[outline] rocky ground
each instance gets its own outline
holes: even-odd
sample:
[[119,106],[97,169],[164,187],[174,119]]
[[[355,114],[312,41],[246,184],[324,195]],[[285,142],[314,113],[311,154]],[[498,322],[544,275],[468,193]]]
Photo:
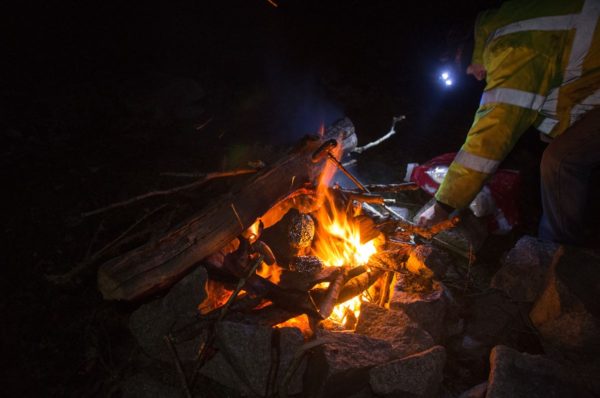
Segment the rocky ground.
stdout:
[[[459,148],[477,104],[481,86],[466,82],[463,91],[443,92],[432,82],[428,62],[434,55],[453,15],[466,19],[474,4],[465,4],[452,11],[449,5],[420,5],[409,14],[399,6],[377,1],[366,9],[354,5],[341,9],[338,1],[325,6],[310,2],[295,2],[276,10],[266,2],[243,2],[230,6],[202,4],[170,9],[114,9],[107,5],[92,11],[68,7],[17,14],[9,27],[16,30],[10,49],[10,77],[0,88],[2,152],[0,156],[6,201],[3,227],[4,259],[0,306],[3,315],[1,385],[6,396],[169,396],[179,393],[171,365],[152,363],[129,330],[131,314],[143,303],[120,304],[103,301],[96,289],[95,272],[98,264],[119,251],[151,239],[214,197],[242,181],[238,178],[212,182],[199,191],[149,201],[103,215],[83,218],[81,213],[146,192],[182,184],[180,179],[160,175],[165,172],[205,172],[231,169],[258,159],[268,162],[303,135],[345,114],[354,121],[361,145],[387,132],[393,116],[407,114],[392,140],[360,156],[355,170],[366,183],[400,182],[408,162],[419,162]],[[549,282],[539,273],[527,284],[510,272],[496,274],[506,253],[534,243],[519,237],[534,234],[540,211],[537,199],[537,164],[542,147],[534,133],[523,138],[505,165],[523,170],[523,223],[508,236],[489,236],[467,276],[454,288],[470,300],[459,318],[466,319],[459,338],[444,340],[445,355],[439,345],[423,348],[422,355],[443,363],[443,390],[454,396],[489,377],[488,396],[507,396],[501,376],[513,372],[516,378],[530,377],[529,369],[539,367],[539,385],[547,386],[549,379],[572,381],[545,356],[559,357],[561,344],[579,353],[596,334],[582,326],[582,334],[554,333],[566,324],[593,325],[599,315],[587,307],[591,293],[573,297],[573,276],[593,274],[594,270],[562,274],[559,261]],[[367,373],[373,390],[383,395],[399,390],[426,393],[417,386],[390,386],[380,382],[391,373],[419,366],[420,358],[398,358],[386,368],[375,367]],[[495,334],[527,315],[531,309],[534,325],[509,336]],[[575,313],[533,301],[540,291],[543,297],[561,297]],[[203,393],[215,396],[233,396],[228,388],[208,380]],[[130,240],[117,248],[107,246],[135,223]],[[66,281],[55,278],[74,269],[79,270]],[[146,387],[151,390],[127,392],[131,386]],[[431,369],[438,381],[441,364]],[[589,255],[575,252],[564,259]]]

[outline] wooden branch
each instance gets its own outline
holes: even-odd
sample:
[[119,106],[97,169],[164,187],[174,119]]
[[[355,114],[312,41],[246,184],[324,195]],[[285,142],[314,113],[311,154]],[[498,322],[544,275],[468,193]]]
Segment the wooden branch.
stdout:
[[153,191],[119,202],[91,211],[82,213],[83,218],[99,214],[107,211],[126,206],[139,201],[154,197],[169,195],[198,187],[210,180],[217,178],[247,174],[252,173],[256,173],[257,170],[253,169],[242,169],[240,170],[234,170],[222,172],[218,172],[206,173],[203,177],[196,181],[185,185],[170,189]]
[[381,276],[385,271],[378,269],[376,269],[370,272],[366,272],[352,279],[345,284],[338,297],[337,304],[342,303],[354,297],[359,295],[373,285]]
[[454,217],[450,219],[445,220],[429,228],[422,228],[404,221],[396,220],[394,222],[396,226],[402,228],[405,232],[415,234],[429,240],[433,238],[437,234],[445,230],[450,229],[456,226],[459,221],[459,217]]
[[[260,171],[238,190],[218,197],[198,213],[167,233],[158,241],[149,243],[102,265],[98,273],[98,286],[105,299],[118,300],[131,300],[138,299],[170,286],[185,275],[192,266],[202,259],[219,250],[234,239],[270,209],[293,192],[317,181],[323,169],[325,161],[313,163],[312,154],[327,140],[333,137],[341,143],[340,148],[350,149],[356,142],[353,125],[349,119],[343,119],[329,128],[324,137],[307,139],[280,160]],[[237,217],[232,210],[232,205],[236,209]]]
[[224,177],[256,173],[259,170],[255,168],[248,169],[237,169],[228,171],[220,172],[207,173],[191,172],[193,173],[185,172],[165,172],[159,174],[162,176],[179,177],[186,178],[190,178],[207,179],[205,178],[210,177],[209,179]]
[[402,115],[395,118],[394,116],[391,127],[388,133],[378,139],[377,140],[367,144],[364,146],[356,148],[352,151],[359,154],[371,148],[380,144],[390,138],[396,133],[395,128],[396,123],[405,119],[406,119],[406,115]]
[[280,276],[280,280],[278,284],[282,289],[304,291],[308,291],[316,285],[323,282],[331,282],[337,275],[337,267],[324,267],[323,269],[315,274],[285,270],[283,270]]
[[338,272],[336,277],[334,279],[329,285],[324,298],[320,304],[319,308],[319,312],[324,320],[325,319],[328,318],[331,314],[340,294],[346,278],[346,273],[344,269],[338,267]]

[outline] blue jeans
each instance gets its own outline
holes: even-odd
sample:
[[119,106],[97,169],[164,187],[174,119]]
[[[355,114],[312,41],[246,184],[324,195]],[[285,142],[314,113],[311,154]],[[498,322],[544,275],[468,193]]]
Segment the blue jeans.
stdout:
[[539,235],[540,239],[569,244],[583,243],[587,211],[590,176],[593,170],[600,165],[600,107],[589,112],[561,135],[553,139],[543,153],[541,164],[541,191],[543,214],[539,227]]

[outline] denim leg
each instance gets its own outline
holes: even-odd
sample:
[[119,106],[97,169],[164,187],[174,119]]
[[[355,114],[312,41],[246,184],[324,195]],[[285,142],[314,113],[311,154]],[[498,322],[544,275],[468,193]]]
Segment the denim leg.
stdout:
[[543,213],[539,228],[539,238],[562,243],[580,243],[584,235],[584,228],[589,187],[589,179],[592,171],[595,167],[600,166],[600,107],[590,112],[550,143],[543,154],[541,164],[541,190]]

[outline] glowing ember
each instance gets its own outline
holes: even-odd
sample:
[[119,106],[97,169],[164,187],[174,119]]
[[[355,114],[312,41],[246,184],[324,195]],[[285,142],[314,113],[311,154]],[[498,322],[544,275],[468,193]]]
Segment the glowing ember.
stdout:
[[209,279],[206,284],[205,288],[207,293],[206,298],[203,302],[199,304],[198,308],[200,313],[204,315],[220,307],[225,304],[231,295],[232,295],[233,291],[226,288],[222,283]]
[[307,315],[304,314],[296,317],[291,318],[286,321],[276,325],[274,327],[278,328],[289,327],[295,327],[301,330],[301,331],[305,337],[309,337],[310,333],[309,319]]

